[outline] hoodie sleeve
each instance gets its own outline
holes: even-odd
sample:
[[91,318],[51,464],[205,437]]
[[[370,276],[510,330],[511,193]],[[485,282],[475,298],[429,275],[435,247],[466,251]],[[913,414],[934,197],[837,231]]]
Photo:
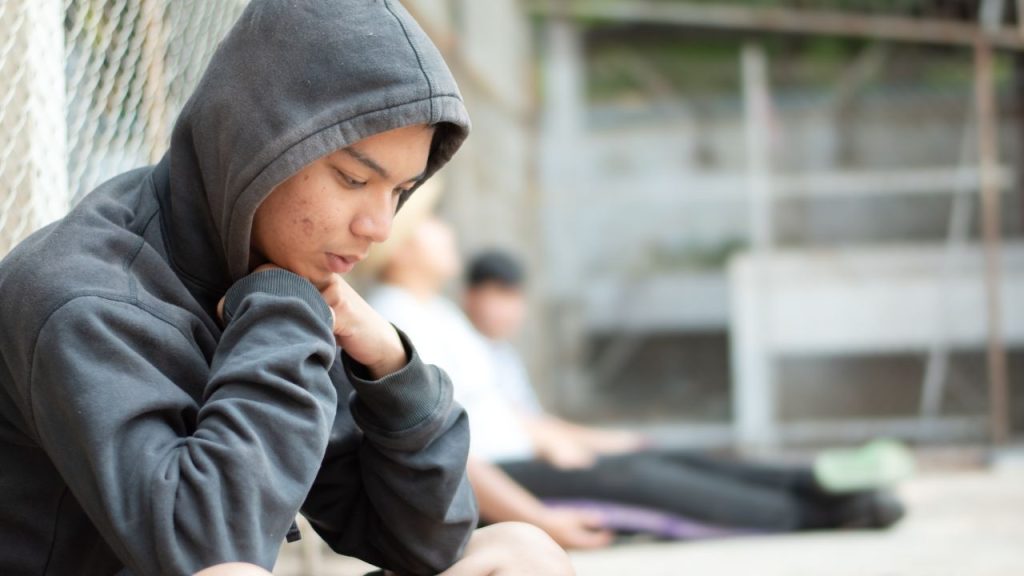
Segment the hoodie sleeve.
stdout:
[[209,365],[194,343],[171,322],[135,302],[83,295],[65,304],[50,316],[38,337],[33,362],[31,407],[39,440],[73,495],[131,573],[179,575],[225,561],[245,561],[271,568],[284,537],[314,478],[325,450],[338,399],[328,374],[336,354],[327,307],[309,281],[282,270],[253,274],[237,282],[228,292],[225,313],[230,319]]
[[423,363],[406,336],[399,331],[410,361],[403,369],[377,381],[367,380],[366,369],[342,351],[343,373],[339,365],[331,374],[336,379],[346,379],[354,390],[348,406],[363,434],[350,434],[352,418],[338,417],[326,457],[303,511],[317,531],[336,552],[354,556],[405,575],[421,575],[441,573],[459,558],[477,522],[476,502],[466,475],[469,434],[467,416],[463,408],[453,401],[451,384],[443,370]]

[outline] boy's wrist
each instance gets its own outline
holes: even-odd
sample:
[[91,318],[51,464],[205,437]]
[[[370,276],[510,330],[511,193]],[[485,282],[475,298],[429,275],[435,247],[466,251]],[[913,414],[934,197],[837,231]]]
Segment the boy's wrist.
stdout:
[[347,375],[357,394],[353,407],[353,413],[361,426],[390,431],[405,430],[437,414],[439,405],[450,401],[451,388],[442,372],[435,367],[423,364],[408,338],[396,330],[407,361],[396,371],[376,379],[371,375],[369,367],[353,359],[342,347],[341,356]]
[[307,304],[311,310],[329,326],[333,317],[330,309],[323,300],[314,286],[306,279],[282,268],[256,270],[234,283],[228,290],[218,305],[218,314],[225,325],[230,323],[243,300],[250,294],[258,293],[297,298]]
[[368,375],[374,380],[379,380],[399,371],[408,364],[409,358],[396,330],[389,325],[391,334],[390,343],[384,356],[380,361],[369,365],[365,365]]

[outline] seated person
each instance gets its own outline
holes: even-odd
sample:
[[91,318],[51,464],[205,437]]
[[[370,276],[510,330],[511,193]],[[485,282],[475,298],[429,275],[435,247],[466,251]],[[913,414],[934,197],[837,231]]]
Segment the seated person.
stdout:
[[475,262],[468,273],[472,282],[466,297],[467,306],[491,342],[476,332],[455,304],[440,294],[446,284],[457,277],[461,269],[454,233],[438,218],[427,215],[403,222],[411,228],[406,234],[396,234],[379,275],[382,284],[367,300],[384,316],[408,334],[426,361],[446,369],[453,383],[455,397],[469,412],[471,433],[469,472],[484,522],[515,520],[533,523],[548,532],[561,545],[572,548],[602,547],[613,541],[604,516],[587,507],[552,507],[552,500],[609,503],[638,507],[722,527],[772,531],[782,531],[850,527],[886,527],[902,517],[902,507],[889,495],[874,489],[835,494],[822,484],[811,467],[774,467],[711,458],[693,453],[650,450],[636,451],[644,442],[634,434],[599,431],[571,424],[544,414],[532,394],[521,365],[503,343],[515,332],[522,318],[521,271],[480,273],[492,265]]
[[525,318],[526,300],[523,290],[524,269],[510,254],[498,251],[490,251],[478,255],[471,263],[465,276],[466,282],[463,303],[466,315],[478,332],[485,337],[501,392],[524,421],[537,455],[559,468],[585,468],[594,464],[599,456],[629,452],[645,447],[648,443],[642,435],[627,431],[602,429],[578,425],[544,412],[530,383],[526,368],[518,352],[510,340],[517,335]]

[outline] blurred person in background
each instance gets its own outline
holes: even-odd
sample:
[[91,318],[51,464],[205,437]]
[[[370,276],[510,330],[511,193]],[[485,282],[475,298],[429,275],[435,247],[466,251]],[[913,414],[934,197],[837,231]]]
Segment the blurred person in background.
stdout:
[[[526,311],[522,267],[506,254],[488,252],[469,266],[465,303],[480,332],[454,302],[442,295],[444,288],[461,274],[462,268],[454,231],[427,208],[420,208],[418,218],[408,218],[378,254],[380,286],[367,297],[371,305],[410,336],[425,359],[445,369],[452,379],[456,398],[468,410],[472,435],[469,473],[485,523],[515,520],[533,523],[548,532],[560,544],[569,548],[597,548],[610,544],[616,531],[646,531],[667,537],[685,532],[673,528],[691,521],[719,527],[773,531],[839,528],[882,528],[894,523],[903,515],[902,505],[886,492],[858,488],[840,494],[826,487],[811,467],[780,467],[751,464],[690,453],[644,449],[644,438],[628,432],[602,430],[577,425],[544,413],[534,394],[522,363],[508,341],[519,330]],[[651,516],[621,514],[622,510],[657,513],[656,522],[648,522]]]
[[526,317],[527,302],[524,290],[525,272],[522,266],[509,252],[493,250],[478,254],[470,263],[466,271],[463,307],[468,318],[478,332],[485,337],[498,382],[498,388],[526,423],[536,455],[560,468],[583,468],[593,465],[600,456],[635,451],[649,444],[643,435],[623,430],[610,430],[580,425],[557,417],[544,411],[531,384],[526,367],[512,340],[518,336]]

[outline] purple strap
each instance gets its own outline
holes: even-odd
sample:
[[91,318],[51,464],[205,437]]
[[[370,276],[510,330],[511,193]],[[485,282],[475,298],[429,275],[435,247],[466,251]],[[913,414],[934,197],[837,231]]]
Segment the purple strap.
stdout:
[[544,499],[545,504],[554,507],[579,509],[596,513],[602,517],[604,527],[617,532],[627,532],[653,535],[660,538],[674,540],[686,540],[705,539],[754,534],[757,530],[719,526],[648,508],[604,501],[580,499]]

